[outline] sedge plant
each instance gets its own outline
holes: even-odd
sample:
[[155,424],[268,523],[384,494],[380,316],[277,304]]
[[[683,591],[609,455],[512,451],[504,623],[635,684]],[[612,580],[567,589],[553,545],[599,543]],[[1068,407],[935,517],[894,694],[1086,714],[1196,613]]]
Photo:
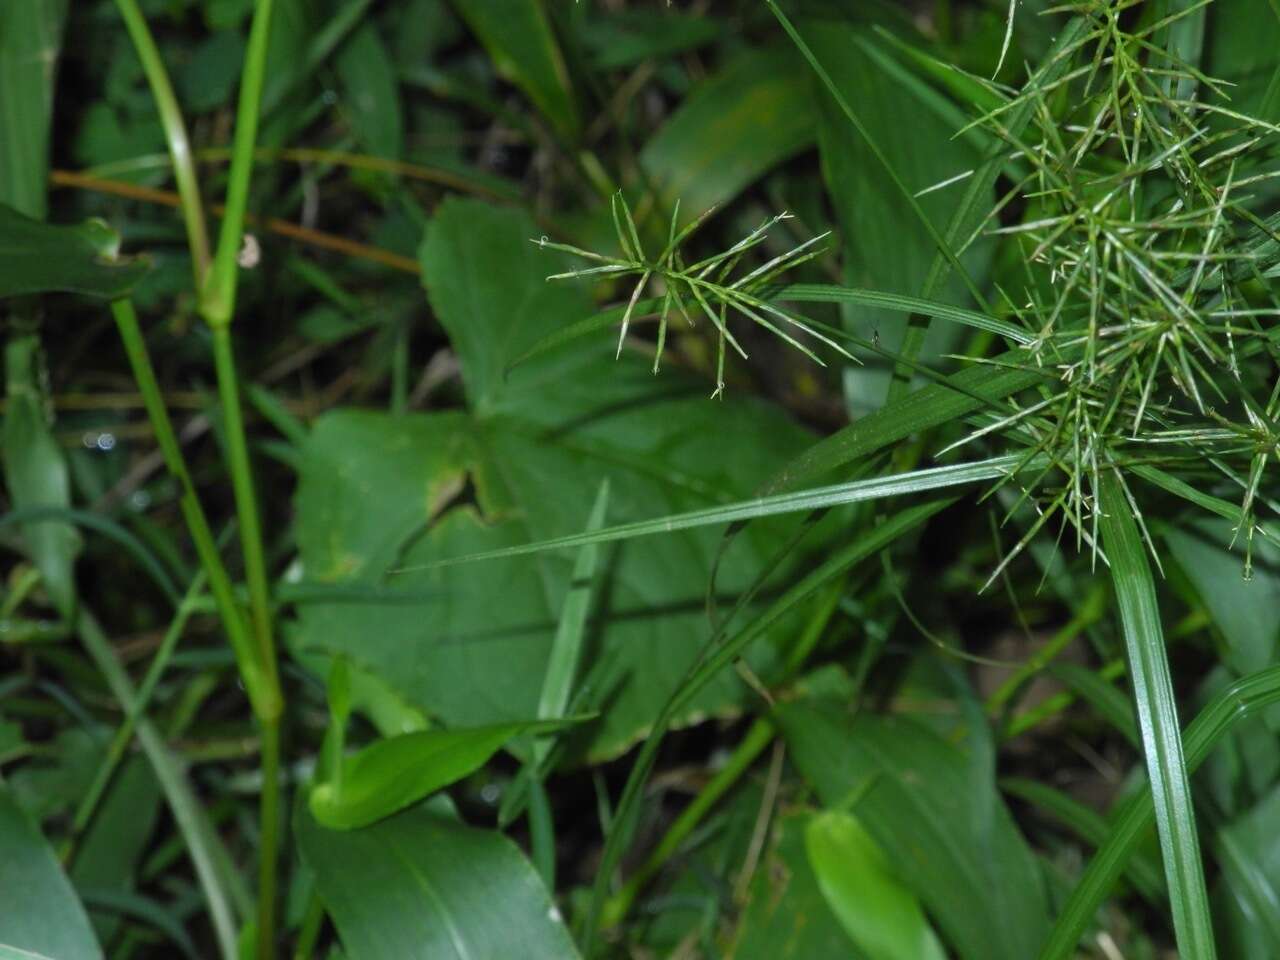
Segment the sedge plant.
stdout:
[[[1280,242],[1280,221],[1258,214],[1259,198],[1277,174],[1266,164],[1280,127],[1231,107],[1226,87],[1183,57],[1182,37],[1204,13],[1204,4],[1141,5],[1135,0],[1095,0],[1051,9],[1074,16],[1071,31],[1053,51],[1040,80],[1019,90],[969,74],[987,104],[971,124],[1002,146],[995,158],[1011,180],[990,212],[942,254],[952,264],[983,236],[1016,242],[1025,274],[1019,289],[999,289],[1000,311],[1022,330],[1002,357],[962,359],[1028,375],[1029,388],[982,399],[967,433],[936,453],[995,446],[999,457],[984,461],[999,476],[987,495],[1012,488],[1007,518],[1029,510],[1033,518],[988,578],[988,585],[1046,529],[1055,527],[1108,568],[1116,589],[1179,946],[1186,957],[1213,957],[1215,950],[1191,793],[1151,568],[1162,565],[1144,510],[1140,480],[1231,519],[1244,579],[1252,577],[1254,537],[1276,538],[1267,471],[1280,451],[1280,357],[1268,322],[1278,311],[1269,271]],[[656,358],[662,353],[671,306],[692,299],[718,330],[717,394],[722,390],[725,343],[737,347],[724,319],[733,308],[799,346],[761,315],[766,313],[835,345],[800,317],[742,290],[806,259],[803,245],[731,283],[721,279],[764,228],[733,247],[685,268],[673,216],[668,245],[656,259],[645,258],[627,204],[614,198],[621,258],[555,245],[602,265],[552,277],[639,276],[620,320],[624,338],[641,293],[652,277],[663,280]],[[600,532],[594,541],[882,496],[874,479]],[[975,481],[978,474],[947,476],[942,468],[900,476],[895,492]],[[780,9],[774,11],[824,81],[827,73]],[[954,189],[980,172],[960,171],[937,188]],[[575,545],[585,539],[571,537],[531,548]]]

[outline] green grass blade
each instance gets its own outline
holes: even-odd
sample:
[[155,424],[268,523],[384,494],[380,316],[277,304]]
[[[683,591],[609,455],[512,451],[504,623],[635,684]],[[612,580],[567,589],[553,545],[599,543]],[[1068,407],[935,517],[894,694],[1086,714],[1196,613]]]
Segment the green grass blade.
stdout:
[[1100,527],[1120,610],[1148,774],[1153,790],[1157,822],[1178,947],[1185,960],[1210,960],[1216,956],[1207,893],[1186,766],[1153,578],[1139,529],[1120,478],[1112,472],[1102,477],[1103,514]]
[[[539,719],[558,719],[565,716],[581,656],[586,623],[598,559],[598,544],[590,543],[581,547],[574,566],[569,591],[564,600],[542,687],[537,714]],[[609,499],[609,483],[607,477],[601,485],[586,528],[587,534],[602,529]],[[540,765],[550,748],[549,740],[541,739],[535,742],[534,756]]]
[[[439,561],[428,565],[400,568],[396,573],[577,547],[705,526],[731,523],[796,512],[804,512],[871,500],[935,490],[1002,478],[1024,461],[1024,456],[1015,454],[974,462],[925,469],[781,494],[642,521]],[[1038,461],[1027,466],[1032,469]]]
[[[186,846],[207,905],[222,959],[233,960],[238,956],[236,905],[246,912],[249,908],[247,892],[232,886],[231,859],[213,827],[189,780],[160,733],[144,714],[137,717],[137,735],[143,750],[152,766]],[[82,606],[76,618],[80,638],[115,698],[132,714],[137,708],[138,694],[107,636],[91,613]]]
[[126,528],[105,515],[91,511],[59,506],[33,506],[19,508],[0,515],[0,529],[13,525],[28,527],[53,524],[77,525],[96,532],[112,540],[135,558],[176,609],[182,600],[173,581],[155,554],[139,539]]
[[[1063,909],[1037,960],[1068,960],[1075,955],[1076,945],[1120,876],[1150,825],[1154,815],[1152,795],[1149,787],[1125,802],[1112,819],[1111,831],[1106,843],[1099,848]],[[1186,769],[1192,773],[1205,761],[1215,745],[1238,723],[1280,702],[1280,666],[1274,666],[1239,680],[1212,700],[1187,728],[1184,736]]]
[[923,297],[913,297],[893,293],[828,284],[794,284],[769,292],[768,299],[801,302],[841,302],[949,320],[970,327],[989,331],[1007,338],[1020,345],[1030,344],[1034,338],[1025,329],[982,312],[954,306]]
[[[1002,791],[1018,798],[1039,809],[1067,827],[1079,838],[1096,847],[1105,843],[1109,833],[1109,824],[1102,815],[1064,792],[1039,781],[1022,778],[1008,778],[998,781]],[[1134,855],[1125,866],[1125,875],[1136,891],[1153,904],[1161,906],[1164,895],[1164,880],[1158,865],[1151,860]]]

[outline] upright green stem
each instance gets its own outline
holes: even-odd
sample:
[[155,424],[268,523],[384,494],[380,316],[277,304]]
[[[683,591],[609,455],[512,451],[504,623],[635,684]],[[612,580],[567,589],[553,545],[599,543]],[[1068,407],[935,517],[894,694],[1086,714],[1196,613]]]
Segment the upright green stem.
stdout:
[[212,326],[215,363],[226,442],[226,453],[240,527],[253,633],[257,649],[257,660],[265,686],[275,693],[274,710],[258,713],[262,731],[262,750],[261,841],[260,845],[258,917],[259,959],[264,960],[274,953],[274,907],[276,866],[279,826],[280,717],[282,706],[272,628],[270,601],[262,534],[255,494],[229,325]]
[[181,111],[158,49],[136,0],[116,0],[116,4],[142,64],[164,130],[171,159],[190,251],[192,258],[197,291],[203,286],[212,262],[207,230],[192,150]]
[[212,330],[215,365],[226,440],[226,453],[240,528],[254,639],[257,647],[258,662],[267,683],[273,687],[278,686],[272,631],[270,600],[261,528],[248,451],[238,379],[231,342],[229,328],[221,327]]
[[237,259],[242,241],[249,190],[253,166],[262,91],[266,69],[266,59],[273,0],[257,0],[242,74],[225,207],[212,271],[200,292],[201,314],[212,328],[229,325],[234,314],[238,265]]
[[234,313],[240,254],[264,83],[273,0],[257,0],[242,74],[224,215],[211,273],[200,293],[200,311],[211,329],[230,471],[240,527],[254,632],[265,683],[275,694],[274,710],[259,713],[262,729],[262,764],[263,786],[260,801],[261,825],[258,902],[258,958],[264,960],[275,954],[274,912],[280,813],[280,715],[282,710],[262,536],[241,409],[239,386],[229,329]]
[[209,586],[254,709],[258,715],[279,714],[279,694],[265,684],[254,643],[236,597],[232,582],[224,566],[205,514],[199,500],[165,404],[133,305],[128,299],[112,302],[112,311],[145,407],[168,471],[177,481],[182,492],[179,505],[202,566],[209,580]]

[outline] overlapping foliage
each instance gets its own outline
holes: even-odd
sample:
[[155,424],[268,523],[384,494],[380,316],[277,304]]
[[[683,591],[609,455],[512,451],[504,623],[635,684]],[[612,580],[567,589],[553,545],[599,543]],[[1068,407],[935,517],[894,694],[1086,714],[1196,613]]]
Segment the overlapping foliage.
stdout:
[[218,0],[16,0],[0,7],[0,298],[6,320],[0,656],[0,956],[154,956],[927,958],[1270,957],[1280,954],[1276,622],[1277,311],[1280,9],[1270,0],[715,3]]

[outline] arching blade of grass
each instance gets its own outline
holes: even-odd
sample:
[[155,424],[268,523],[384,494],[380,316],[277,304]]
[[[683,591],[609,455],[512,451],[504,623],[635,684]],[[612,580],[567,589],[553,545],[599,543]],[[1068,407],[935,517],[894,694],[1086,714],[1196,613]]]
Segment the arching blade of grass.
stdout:
[[1022,345],[1031,343],[1033,338],[1026,330],[1012,323],[993,317],[986,313],[946,304],[924,297],[913,297],[895,293],[829,284],[793,284],[766,292],[767,299],[802,302],[840,302],[915,314],[951,321],[977,329],[988,330]]
[[722,670],[736,659],[749,644],[783,618],[795,607],[866,558],[875,555],[955,501],[942,496],[908,508],[893,515],[831,555],[816,569],[786,590],[756,618],[725,639],[720,633],[709,640],[704,654],[690,669],[656,720],[635,761],[612,820],[613,826],[606,840],[582,929],[582,952],[590,957],[592,941],[599,927],[612,876],[625,852],[634,828],[644,785],[655,762],[661,741],[673,717]]
[[1153,578],[1136,518],[1120,477],[1110,472],[1102,477],[1103,514],[1100,527],[1120,610],[1146,764],[1155,802],[1156,817],[1178,947],[1185,960],[1209,960],[1216,956],[1207,893],[1186,766]]
[[[1146,788],[1125,802],[1111,821],[1111,832],[1105,844],[1099,848],[1063,909],[1037,960],[1067,960],[1075,954],[1076,945],[1119,878],[1153,820],[1154,808],[1150,789]],[[1191,774],[1202,764],[1216,744],[1239,722],[1280,701],[1280,666],[1274,666],[1240,680],[1212,700],[1186,729],[1184,737],[1186,770]]]
[[[1031,804],[1068,828],[1079,838],[1099,848],[1106,842],[1109,832],[1109,825],[1103,816],[1065,792],[1039,781],[1023,778],[1006,778],[999,781],[1001,790]],[[1125,872],[1128,880],[1140,895],[1158,907],[1162,902],[1164,894],[1163,876],[1155,860],[1134,855],[1125,866]]]
[[[234,886],[238,881],[228,853],[211,823],[187,776],[160,733],[143,713],[136,716],[136,729],[139,742],[153,768],[184,841],[207,906],[221,956],[226,960],[236,957],[237,905],[241,916],[250,910],[247,892]],[[76,624],[81,641],[115,697],[132,715],[137,708],[137,692],[105,633],[91,612],[82,607],[77,615]]]
[[931,468],[776,495],[549,539],[538,542],[452,558],[420,567],[404,567],[394,573],[537,553],[549,550],[565,549],[705,526],[731,523],[796,512],[801,512],[1003,478],[1018,468],[1044,466],[1038,458],[1028,462],[1026,457],[1014,454],[975,462]]

